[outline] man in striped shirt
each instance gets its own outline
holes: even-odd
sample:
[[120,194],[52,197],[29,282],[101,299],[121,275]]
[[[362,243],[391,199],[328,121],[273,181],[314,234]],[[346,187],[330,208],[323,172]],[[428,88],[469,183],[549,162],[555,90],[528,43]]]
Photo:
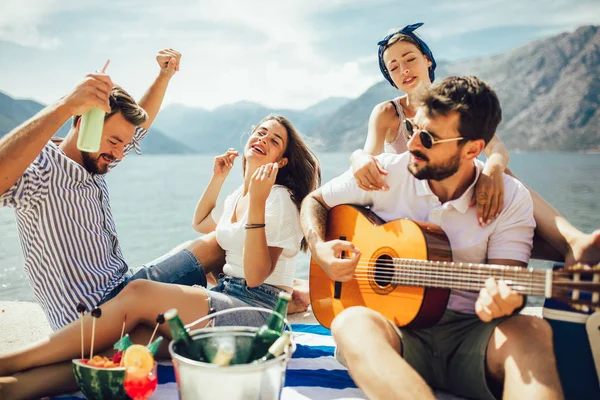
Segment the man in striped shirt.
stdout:
[[[20,239],[25,259],[25,270],[37,300],[46,314],[52,328],[56,330],[77,318],[76,305],[82,301],[88,310],[113,297],[132,279],[145,278],[168,283],[191,284],[206,284],[206,277],[198,259],[188,250],[184,250],[155,265],[143,268],[133,275],[130,271],[121,250],[110,206],[109,194],[104,175],[134,149],[139,153],[139,141],[144,138],[159,109],[171,77],[179,70],[180,54],[172,49],[160,50],[157,59],[160,69],[158,76],[138,104],[121,88],[113,84],[109,76],[102,74],[90,74],[68,94],[5,136],[0,142],[0,205],[15,208]],[[106,112],[100,150],[96,154],[79,151],[76,146],[82,115],[93,107],[98,107]],[[50,140],[52,136],[72,116],[74,121],[71,130],[63,141]]]

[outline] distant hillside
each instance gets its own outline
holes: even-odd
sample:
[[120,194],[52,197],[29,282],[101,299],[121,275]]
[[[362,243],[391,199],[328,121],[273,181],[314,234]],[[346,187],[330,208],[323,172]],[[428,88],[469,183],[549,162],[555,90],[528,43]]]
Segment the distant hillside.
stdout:
[[[8,132],[40,111],[46,106],[31,100],[16,100],[0,91],[0,137],[4,136]],[[170,138],[155,128],[151,128],[147,138],[142,141],[141,146],[143,152],[147,154],[177,154],[194,153],[192,149],[175,140]],[[56,136],[64,137],[69,131],[72,122],[69,119],[57,133]]]
[[564,150],[569,151],[600,150],[600,26],[584,26],[571,33],[564,33],[549,39],[536,41],[510,52],[487,59],[454,64],[450,66],[450,73],[476,75],[491,83],[498,93],[503,109],[503,122],[499,129],[499,135],[510,148],[529,150]]
[[[600,151],[600,34],[598,26],[584,26],[571,33],[564,33],[548,39],[536,41],[507,53],[489,58],[465,61],[458,63],[443,63],[436,73],[438,80],[448,75],[475,75],[492,84],[500,99],[503,110],[503,121],[497,133],[510,149],[534,150],[587,151]],[[350,150],[363,146],[367,131],[367,121],[373,107],[380,102],[401,95],[385,81],[372,86],[365,94],[347,104],[329,118],[321,122],[312,133],[320,136],[330,149]]]
[[246,101],[242,101],[219,107],[211,112],[206,110],[179,105],[170,105],[160,112],[154,124],[170,136],[201,152],[217,153],[231,147],[241,147],[250,131],[252,126],[268,115],[281,115],[289,119],[300,132],[310,134],[322,119],[326,118],[340,106],[350,100],[339,98],[331,98],[317,104],[306,110],[271,109],[256,103]]
[[334,113],[346,104],[352,100],[352,99],[340,97],[330,97],[315,104],[304,110],[304,113],[317,115],[318,116],[322,116]]
[[367,133],[368,120],[374,106],[379,103],[393,98],[400,95],[400,92],[395,89],[387,82],[380,82],[370,88],[364,93],[356,99],[348,102],[337,111],[321,121],[310,133],[314,136],[319,137],[324,143],[327,149],[333,151],[352,150],[363,146]]
[[[539,40],[497,56],[454,63],[440,62],[436,74],[438,80],[449,75],[475,75],[491,83],[498,93],[503,110],[503,120],[497,133],[510,149],[554,151],[600,151],[600,34],[598,26],[584,26],[571,33],[564,33],[548,39]],[[148,152],[183,152],[180,143],[198,152],[218,153],[229,147],[241,147],[252,126],[268,114],[279,114],[288,118],[301,132],[319,139],[327,151],[346,151],[362,147],[366,138],[369,115],[376,104],[403,95],[384,81],[374,85],[356,99],[328,98],[304,110],[271,109],[256,103],[243,101],[223,106],[211,111],[174,104],[166,107],[159,113],[154,126],[176,142],[171,142],[159,133],[152,139],[163,143],[148,142]],[[42,106],[32,101],[14,100],[0,93],[0,136],[11,128],[39,110]]]

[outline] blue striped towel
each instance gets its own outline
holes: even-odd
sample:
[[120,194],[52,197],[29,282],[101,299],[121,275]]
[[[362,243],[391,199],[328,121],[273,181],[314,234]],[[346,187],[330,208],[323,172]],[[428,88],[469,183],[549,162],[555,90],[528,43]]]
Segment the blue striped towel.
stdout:
[[[281,396],[281,400],[320,399],[364,399],[365,397],[361,390],[357,388],[345,367],[336,361],[334,357],[334,342],[329,330],[319,325],[293,324],[292,328],[297,348],[288,364],[285,381],[285,385]],[[174,372],[171,362],[160,362],[158,368],[159,385],[150,399],[173,400],[179,399]],[[79,392],[72,395],[59,397],[61,399],[79,399],[86,398]]]

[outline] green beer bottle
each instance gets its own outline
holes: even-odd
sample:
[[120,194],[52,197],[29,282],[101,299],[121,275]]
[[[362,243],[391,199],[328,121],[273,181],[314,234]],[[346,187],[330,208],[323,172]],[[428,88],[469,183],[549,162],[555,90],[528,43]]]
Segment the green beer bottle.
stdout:
[[270,316],[266,323],[259,328],[255,335],[252,345],[252,350],[248,362],[251,362],[257,360],[266,355],[270,346],[282,335],[284,328],[284,321],[282,318],[286,317],[288,305],[291,300],[291,295],[288,293],[283,291],[279,293],[277,302],[274,311]]
[[289,331],[285,331],[269,348],[267,352],[264,356],[253,362],[254,363],[264,362],[270,360],[279,356],[284,353],[285,349],[291,342],[291,335]]
[[200,343],[192,340],[179,317],[176,309],[171,309],[164,313],[164,317],[168,324],[174,341],[176,345],[176,351],[181,355],[192,360],[205,362],[206,358]]
[[221,366],[228,366],[231,362],[234,356],[235,350],[235,343],[228,341],[222,341],[219,345],[216,353],[212,360],[212,363]]

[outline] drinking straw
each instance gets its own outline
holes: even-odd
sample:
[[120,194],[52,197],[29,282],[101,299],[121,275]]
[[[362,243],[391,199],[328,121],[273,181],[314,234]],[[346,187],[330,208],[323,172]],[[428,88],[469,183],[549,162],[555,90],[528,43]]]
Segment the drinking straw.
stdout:
[[127,314],[125,314],[122,326],[122,329],[120,337],[122,340],[123,336],[125,327],[127,318]]
[[104,66],[101,71],[101,73],[105,73],[105,71],[108,66],[110,62],[110,58],[109,60],[108,58]]

